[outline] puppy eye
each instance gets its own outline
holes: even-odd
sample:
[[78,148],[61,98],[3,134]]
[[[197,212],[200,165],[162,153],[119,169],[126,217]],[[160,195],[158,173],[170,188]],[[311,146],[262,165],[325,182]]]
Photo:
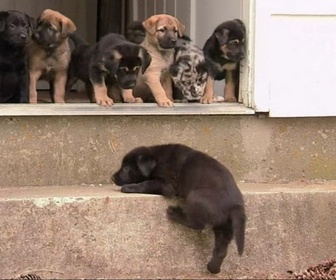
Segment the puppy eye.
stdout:
[[228,43],[231,45],[238,45],[239,43],[239,41],[237,40],[235,40]]
[[27,30],[29,27],[28,25],[25,25],[24,28],[25,29]]
[[162,33],[166,31],[166,28],[165,27],[163,28],[158,29],[158,32],[162,32]]
[[174,29],[174,33],[177,34],[178,32],[178,30],[176,29]]
[[137,66],[133,68],[134,71],[138,71],[140,68],[141,67]]
[[17,27],[13,24],[10,24],[9,27],[11,29],[15,29]]

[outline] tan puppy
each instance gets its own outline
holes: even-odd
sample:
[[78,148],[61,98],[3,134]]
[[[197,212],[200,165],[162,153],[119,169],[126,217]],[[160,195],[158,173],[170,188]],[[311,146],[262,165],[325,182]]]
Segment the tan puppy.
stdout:
[[49,9],[47,9],[42,12],[37,20],[37,26],[32,36],[32,39],[28,46],[29,71],[30,79],[30,84],[29,95],[30,103],[37,103],[37,95],[36,84],[40,78],[49,81],[51,85],[51,98],[53,102],[60,103],[64,103],[65,87],[67,79],[67,71],[71,55],[71,51],[68,41],[68,36],[76,30],[76,27],[72,21],[60,13]]
[[155,100],[160,107],[173,107],[173,99],[172,80],[169,71],[169,66],[173,63],[174,50],[178,37],[182,36],[185,29],[185,26],[179,22],[179,20],[172,16],[164,14],[158,14],[150,17],[143,22],[143,25],[146,30],[146,36],[144,41],[141,45],[146,48],[152,58],[151,63],[143,75],[139,75],[136,87],[133,92],[134,96],[142,98],[146,102]]

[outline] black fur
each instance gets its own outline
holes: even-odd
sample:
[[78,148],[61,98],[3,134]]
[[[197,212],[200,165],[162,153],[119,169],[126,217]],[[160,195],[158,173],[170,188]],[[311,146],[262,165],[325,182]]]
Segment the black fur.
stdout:
[[128,25],[125,37],[126,37],[126,39],[133,43],[140,44],[144,41],[146,33],[146,31],[141,21],[133,21]]
[[217,26],[211,36],[207,40],[203,48],[204,54],[206,58],[209,70],[210,77],[214,80],[220,80],[225,79],[226,84],[230,86],[234,90],[224,90],[224,95],[225,101],[232,102],[237,101],[239,80],[239,62],[245,57],[245,45],[246,29],[244,24],[240,19],[235,19],[224,22]]
[[167,211],[168,218],[193,229],[203,229],[207,223],[211,225],[215,236],[215,245],[213,251],[212,258],[207,266],[208,270],[213,273],[219,273],[221,265],[227,253],[227,248],[234,236],[237,246],[239,255],[242,255],[244,248],[245,224],[246,220],[243,197],[235,182],[233,177],[227,168],[211,157],[201,152],[180,144],[168,144],[148,147],[138,147],[129,152],[123,159],[121,167],[111,178],[117,185],[122,186],[121,191],[127,193],[141,193],[158,194],[170,197],[175,196],[181,198],[184,204],[183,206],[170,206]]
[[[210,75],[217,80],[223,79],[225,75],[224,75],[223,71],[219,71],[217,64],[221,66],[232,62],[236,63],[243,59],[245,54],[244,47],[244,43],[246,30],[244,25],[242,21],[238,19],[233,20],[224,22],[217,26],[213,33],[207,40],[203,48],[204,53],[210,65],[211,69]],[[227,57],[224,57],[221,47],[237,39],[240,41],[237,45],[230,46],[230,52]]]
[[26,51],[26,45],[33,27],[33,19],[25,13],[13,10],[0,12],[0,103],[29,103],[29,76]]
[[78,79],[85,83],[86,92],[91,102],[95,102],[94,97],[92,85],[90,81],[89,73],[88,72],[90,59],[93,51],[93,47],[92,47],[76,33],[72,33],[74,34],[70,34],[70,38],[73,42],[75,47],[72,52],[68,70],[68,77],[66,87],[66,93],[69,94],[71,90],[71,88]]
[[[119,86],[123,89],[129,89],[135,87],[138,71],[132,71],[136,67],[141,67],[143,74],[151,62],[151,58],[147,51],[142,47],[136,44],[127,41],[125,37],[119,34],[110,33],[101,38],[99,42],[95,46],[90,61],[89,68],[90,78],[93,83],[100,83],[103,76],[108,80],[115,78]],[[127,67],[130,72],[124,72],[123,67]],[[113,51],[117,51],[117,56],[113,56]],[[139,55],[140,51],[143,55],[143,60]],[[103,63],[105,70],[100,67]],[[121,59],[118,59],[118,55],[120,55]]]
[[[111,33],[103,37],[92,47],[76,34],[70,36],[75,45],[75,48],[72,53],[71,60],[68,73],[69,77],[69,81],[67,85],[67,91],[69,91],[74,82],[78,79],[82,80],[86,85],[87,90],[90,96],[92,91],[92,83],[100,83],[104,80],[108,87],[115,86],[125,89],[132,89],[135,85],[140,67],[143,73],[151,63],[151,58],[147,51],[142,47],[126,40],[124,36],[119,34]],[[125,71],[126,67],[129,71]]]

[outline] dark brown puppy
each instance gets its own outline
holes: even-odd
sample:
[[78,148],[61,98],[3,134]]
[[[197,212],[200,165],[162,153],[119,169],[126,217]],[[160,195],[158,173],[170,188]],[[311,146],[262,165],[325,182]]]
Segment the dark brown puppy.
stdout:
[[217,26],[213,33],[206,42],[203,48],[204,54],[208,62],[210,71],[210,75],[207,82],[205,93],[201,100],[202,103],[211,103],[213,99],[214,89],[213,90],[214,80],[220,80],[225,79],[224,100],[228,102],[236,102],[235,89],[238,82],[238,71],[239,61],[243,59],[245,55],[245,43],[246,29],[243,22],[236,18],[235,20],[227,21]]
[[67,81],[66,86],[66,94],[69,95],[71,91],[72,86],[80,79],[85,85],[86,93],[91,103],[95,103],[96,101],[94,95],[93,88],[90,79],[89,72],[89,64],[93,49],[93,47],[88,44],[81,36],[76,33],[74,33],[69,36],[74,44],[74,48],[71,53],[71,59],[69,64]]
[[37,103],[37,92],[36,87],[37,81],[41,78],[49,81],[52,85],[52,89],[53,93],[51,97],[54,102],[60,103],[64,103],[65,88],[67,77],[68,64],[69,64],[71,52],[68,40],[69,34],[73,33],[76,29],[75,25],[71,20],[60,13],[46,8],[40,15],[37,20],[37,26],[32,36],[32,39],[28,46],[29,69],[30,79],[30,103]]
[[140,44],[144,41],[146,33],[146,31],[141,21],[132,21],[128,26],[126,32],[126,36],[125,34],[126,39],[133,43]]
[[136,84],[140,67],[143,74],[151,63],[151,57],[145,48],[133,43],[127,41],[125,37],[119,34],[110,33],[101,38],[97,44],[94,47],[90,56],[89,66],[88,70],[90,80],[93,86],[96,103],[103,106],[109,106],[114,103],[113,99],[108,96],[108,88],[120,89],[123,101],[128,103],[143,102],[142,98],[135,98],[133,95],[133,89]]
[[13,10],[0,12],[0,103],[29,103],[29,75],[25,48],[34,24],[32,18],[25,13]]
[[149,52],[152,58],[152,62],[144,74],[139,76],[138,82],[136,87],[134,90],[134,95],[141,98],[145,101],[153,101],[153,97],[160,107],[173,107],[173,97],[172,80],[169,71],[169,66],[173,61],[174,51],[178,38],[182,36],[185,29],[184,25],[176,18],[172,16],[164,14],[158,14],[150,17],[142,23],[146,30],[146,35],[145,39],[141,45]]
[[140,193],[159,194],[169,197],[177,196],[184,202],[183,206],[169,207],[167,211],[168,217],[172,220],[194,229],[203,229],[206,224],[211,224],[215,236],[215,245],[213,251],[212,258],[207,266],[208,270],[213,273],[219,273],[221,265],[227,253],[228,245],[234,236],[237,246],[239,255],[242,255],[244,249],[245,223],[246,219],[245,214],[243,197],[235,182],[233,177],[227,168],[211,157],[201,152],[180,144],[170,144],[148,147],[138,147],[129,152],[123,159],[121,167],[111,178],[117,185],[122,186],[121,191],[127,193]]

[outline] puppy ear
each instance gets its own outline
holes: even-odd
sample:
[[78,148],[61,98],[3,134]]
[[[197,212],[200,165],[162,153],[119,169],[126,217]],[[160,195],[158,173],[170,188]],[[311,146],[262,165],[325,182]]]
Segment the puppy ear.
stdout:
[[154,35],[156,30],[156,25],[159,18],[157,16],[153,16],[149,18],[144,21],[143,22],[142,24],[146,31],[150,33],[152,35]]
[[149,177],[152,172],[156,166],[157,165],[157,161],[156,160],[153,156],[145,154],[141,154],[143,155],[139,155],[137,159],[137,163],[138,167],[141,172],[145,177]]
[[199,63],[196,67],[196,71],[199,73],[203,73],[208,72],[208,68],[206,63],[205,62],[203,63]]
[[67,37],[70,34],[74,33],[76,31],[76,27],[74,23],[69,19],[65,20],[63,19],[59,19],[60,24],[61,28],[61,33],[63,38]]
[[3,32],[5,30],[6,24],[6,20],[8,16],[8,12],[4,11],[1,11],[0,14],[0,32]]
[[172,63],[174,64],[171,64],[169,68],[169,73],[172,75],[170,76],[176,77],[178,73],[179,69],[177,63]]
[[33,31],[36,29],[37,24],[37,20],[34,18],[26,14],[25,15],[27,20],[29,24],[30,30]]
[[151,56],[147,51],[145,48],[141,47],[140,46],[139,56],[142,62],[142,74],[144,73],[149,66],[152,60]]
[[222,46],[226,44],[228,40],[229,36],[229,32],[231,32],[227,29],[221,29],[223,30],[219,30],[214,33],[215,36],[220,46]]
[[239,19],[234,19],[233,21],[237,23],[244,31],[245,32],[246,32],[246,28],[244,23],[242,23],[244,22]]
[[184,33],[185,29],[185,26],[177,19],[176,18],[177,24],[177,25],[179,37],[182,37]]

